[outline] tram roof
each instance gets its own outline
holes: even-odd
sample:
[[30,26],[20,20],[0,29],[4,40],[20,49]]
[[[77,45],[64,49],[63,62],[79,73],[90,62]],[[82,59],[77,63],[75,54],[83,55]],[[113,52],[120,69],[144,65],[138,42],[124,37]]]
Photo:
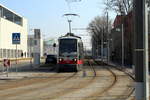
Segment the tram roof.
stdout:
[[81,39],[81,37],[77,36],[72,33],[67,33],[66,35],[59,37],[62,38],[66,38],[64,37],[69,38],[67,37],[77,38]]

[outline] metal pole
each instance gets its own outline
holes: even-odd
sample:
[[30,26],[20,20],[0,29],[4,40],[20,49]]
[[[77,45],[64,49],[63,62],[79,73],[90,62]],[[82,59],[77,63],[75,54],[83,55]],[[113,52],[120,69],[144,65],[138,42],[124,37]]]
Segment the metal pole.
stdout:
[[103,62],[103,38],[104,28],[102,29],[101,38],[101,58]]
[[31,38],[30,40],[30,65],[32,68],[32,60],[31,49]]
[[148,63],[149,61],[148,55],[149,57],[148,48],[148,7],[147,9],[148,5],[145,3],[148,1],[144,0],[143,1],[143,35],[144,41],[143,39],[144,45],[144,56],[143,60],[144,60],[143,66],[144,70],[143,68],[144,73],[143,77],[144,75],[144,100],[149,100],[149,67],[148,69],[149,65]]
[[[107,50],[108,48],[107,53],[107,60],[109,64],[110,58],[110,54],[109,41],[109,26],[108,28],[109,20],[108,22],[109,18],[108,11],[107,12]],[[107,1],[108,3],[108,0]]]
[[6,67],[7,71],[7,78],[8,76],[9,70],[7,65]]
[[135,82],[136,80],[135,87],[135,99],[138,100],[149,100],[149,90],[148,69],[148,29],[147,10],[146,0],[134,0],[135,12],[134,18],[135,18],[134,22],[135,26],[134,38],[135,46],[134,51],[135,57],[134,55],[135,71]]
[[55,47],[53,47],[53,54],[55,54]]
[[16,46],[16,73],[17,71],[17,53],[18,55],[17,50],[17,43]]
[[4,62],[3,56],[4,58],[3,52],[3,48],[2,51],[2,57],[3,63],[2,61],[3,69],[2,69],[4,73],[5,69],[5,68],[3,64]]
[[69,33],[71,33],[71,22],[73,21],[69,20],[68,19],[69,27]]
[[122,23],[122,67],[124,67],[124,25]]

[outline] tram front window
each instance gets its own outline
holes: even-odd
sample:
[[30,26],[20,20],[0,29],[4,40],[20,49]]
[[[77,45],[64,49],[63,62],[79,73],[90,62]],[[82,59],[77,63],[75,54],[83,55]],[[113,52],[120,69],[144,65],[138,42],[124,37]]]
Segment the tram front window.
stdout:
[[77,40],[75,39],[61,39],[59,45],[59,55],[62,56],[77,56]]

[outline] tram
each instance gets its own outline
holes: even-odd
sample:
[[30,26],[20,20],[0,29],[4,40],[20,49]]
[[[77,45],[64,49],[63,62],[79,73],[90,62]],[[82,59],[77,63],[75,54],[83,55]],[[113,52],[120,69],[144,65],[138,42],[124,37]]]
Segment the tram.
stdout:
[[83,63],[83,43],[81,39],[81,37],[77,36],[72,33],[68,33],[64,36],[61,36],[58,40],[58,51],[57,66],[56,71],[59,72],[63,70],[63,71],[70,70],[77,72],[78,71],[82,69]]

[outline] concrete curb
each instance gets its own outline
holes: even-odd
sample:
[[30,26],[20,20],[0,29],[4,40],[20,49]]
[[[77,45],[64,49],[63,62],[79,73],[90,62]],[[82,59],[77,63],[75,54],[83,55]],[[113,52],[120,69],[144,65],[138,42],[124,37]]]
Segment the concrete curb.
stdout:
[[[17,58],[18,61],[25,60],[31,60],[32,59],[33,61],[33,58]],[[16,58],[7,58],[11,60],[9,61],[16,61]],[[1,62],[4,60],[1,58],[0,61]],[[42,58],[40,59],[44,59],[46,58]]]

